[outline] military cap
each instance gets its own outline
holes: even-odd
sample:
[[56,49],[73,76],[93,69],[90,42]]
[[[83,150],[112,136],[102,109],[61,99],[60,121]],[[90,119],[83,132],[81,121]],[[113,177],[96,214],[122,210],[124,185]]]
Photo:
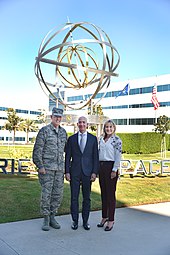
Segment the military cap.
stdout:
[[53,107],[52,111],[52,115],[55,116],[57,116],[62,117],[63,115],[63,109],[58,108],[54,107]]

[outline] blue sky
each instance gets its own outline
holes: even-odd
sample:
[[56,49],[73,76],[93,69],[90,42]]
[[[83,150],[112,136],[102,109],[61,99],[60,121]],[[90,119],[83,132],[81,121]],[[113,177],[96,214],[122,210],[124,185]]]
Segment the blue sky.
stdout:
[[170,7],[170,0],[106,0],[101,3],[99,0],[88,1],[80,1],[76,0],[70,1],[61,1],[51,0],[45,1],[41,0],[0,0],[0,29],[1,33],[0,46],[0,106],[10,106],[26,108],[48,108],[48,99],[40,87],[34,72],[34,65],[40,43],[49,30],[67,22],[67,15],[71,22],[76,22],[85,21],[93,23],[103,29],[109,36],[113,44],[117,49],[121,58],[120,65],[116,71],[120,76],[113,81],[124,81],[128,79],[133,79],[170,73],[170,17],[169,13]]

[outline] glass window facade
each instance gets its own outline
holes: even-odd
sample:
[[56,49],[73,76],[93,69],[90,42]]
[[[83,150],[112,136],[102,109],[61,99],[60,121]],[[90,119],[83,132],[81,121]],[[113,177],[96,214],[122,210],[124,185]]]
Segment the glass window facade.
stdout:
[[6,137],[6,141],[12,141],[12,137]]
[[114,123],[117,125],[127,125],[127,119],[113,119]]
[[167,84],[163,85],[158,85],[157,87],[157,91],[160,92],[166,91],[170,91],[170,84]]
[[[56,99],[53,98],[51,94],[49,97],[49,111],[51,111],[53,107],[56,107]],[[65,91],[61,91],[60,94],[63,100],[65,99]],[[59,93],[58,92],[54,92],[54,94],[56,97],[56,98],[60,99]],[[62,109],[65,107],[59,102],[58,103],[58,107]]]
[[0,111],[5,111],[9,108],[6,107],[0,107]]
[[67,98],[68,102],[73,101],[82,101],[83,100],[83,96],[81,95],[77,96],[72,96]]
[[15,141],[25,141],[25,137],[15,137]]
[[[146,103],[144,104],[133,104],[128,106],[128,105],[111,106],[103,107],[101,108],[106,109],[118,109],[133,108],[142,108],[153,107],[153,104],[151,103]],[[158,102],[160,103],[160,107],[166,107],[170,106],[170,102]]]
[[[150,87],[145,87],[130,89],[129,94],[130,95],[144,94],[148,93],[152,93],[153,87],[154,86],[148,86]],[[170,84],[167,84],[163,85],[158,85],[157,87],[157,91],[160,92],[166,91],[170,91]],[[83,100],[83,96],[81,95],[77,96],[66,97],[68,102],[73,101],[79,101]],[[117,91],[113,91],[107,92],[105,96],[104,97],[105,98],[110,97],[114,97],[118,95],[121,91],[121,90]],[[103,97],[104,94],[105,93],[98,93],[95,98],[99,98]],[[88,97],[86,94],[85,97],[87,97],[87,98],[91,96],[89,93]],[[127,96],[123,94],[121,95],[119,96]]]
[[113,119],[113,121],[114,121],[116,125],[127,125],[128,121],[129,123],[129,125],[154,125],[155,121],[155,118],[143,118],[139,119],[141,118],[138,118],[134,119],[128,119],[130,120],[124,119]]
[[[32,111],[21,109],[14,109],[16,113],[30,114],[28,113],[36,115],[40,115],[42,113],[39,111]],[[7,107],[0,107],[0,111],[6,111],[10,108]],[[3,118],[1,117],[0,117],[1,119]]]
[[40,115],[42,113],[39,111],[30,111],[30,114],[36,115]]
[[29,111],[28,110],[16,109],[16,111],[15,109],[16,113],[21,113],[28,114]]

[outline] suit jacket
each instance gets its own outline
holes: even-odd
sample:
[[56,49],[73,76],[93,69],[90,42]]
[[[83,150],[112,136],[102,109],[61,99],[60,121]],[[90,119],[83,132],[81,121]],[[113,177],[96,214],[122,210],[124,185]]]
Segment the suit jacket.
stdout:
[[78,142],[78,133],[75,134],[69,137],[67,143],[66,147],[65,164],[65,173],[69,173],[73,176],[77,176],[80,175],[81,171],[87,176],[91,176],[92,173],[98,174],[99,164],[98,147],[97,138],[93,135],[87,132],[87,140],[83,153],[81,151]]

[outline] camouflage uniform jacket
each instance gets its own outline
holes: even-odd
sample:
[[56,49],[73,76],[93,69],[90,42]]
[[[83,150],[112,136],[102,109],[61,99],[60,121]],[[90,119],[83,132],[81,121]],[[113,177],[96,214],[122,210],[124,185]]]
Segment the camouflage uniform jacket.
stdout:
[[64,171],[64,151],[67,139],[67,134],[64,128],[63,128],[59,126],[58,128],[58,132],[57,132],[55,127],[54,127],[51,122],[50,124],[40,129],[37,136],[33,151],[33,161],[34,163],[38,168],[39,169],[44,167],[47,170],[51,170]]

